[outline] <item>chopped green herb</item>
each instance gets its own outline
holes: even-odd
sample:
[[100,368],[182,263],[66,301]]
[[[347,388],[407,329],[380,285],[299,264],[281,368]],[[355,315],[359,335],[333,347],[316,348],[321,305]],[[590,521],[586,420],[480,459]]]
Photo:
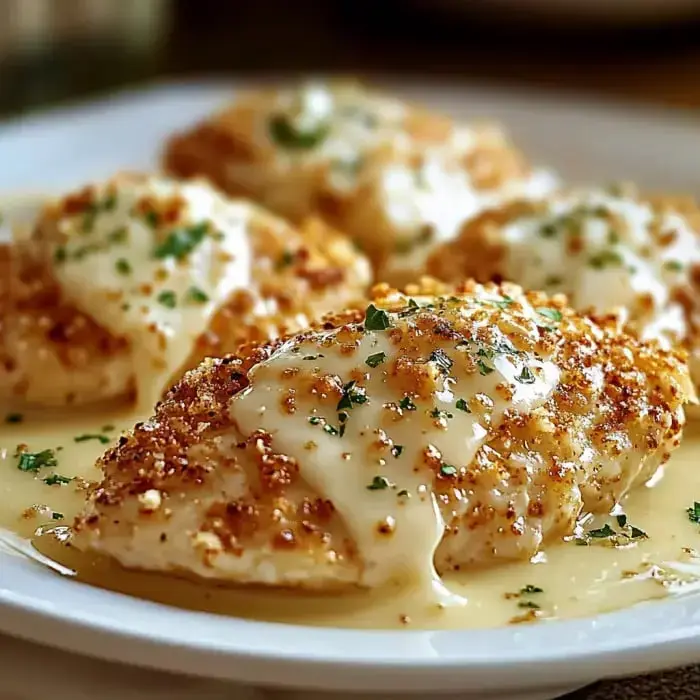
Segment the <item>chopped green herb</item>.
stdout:
[[52,467],[58,464],[54,451],[50,449],[46,449],[38,452],[24,452],[19,455],[18,470],[37,473],[41,468],[48,467]]
[[127,238],[128,232],[126,227],[121,227],[116,229],[107,236],[108,241],[111,243],[121,243],[125,242]]
[[700,524],[700,502],[694,502],[693,506],[686,509],[686,512],[690,521],[696,524]]
[[500,309],[503,310],[507,308],[515,302],[509,295],[504,295],[501,300],[494,300],[492,303]]
[[368,400],[364,387],[356,387],[356,381],[353,380],[344,385],[343,390],[343,394],[337,405],[336,410],[352,409],[354,405],[365,404]]
[[399,407],[403,410],[413,411],[416,410],[416,406],[410,397],[405,397],[398,403]]
[[107,196],[102,203],[102,208],[106,211],[111,211],[116,207],[117,199],[116,193],[112,192],[107,195]]
[[51,516],[53,520],[60,520],[64,518],[64,516],[62,513],[54,511]]
[[557,234],[557,226],[553,223],[549,223],[543,224],[540,228],[539,232],[542,237],[547,238],[554,238]]
[[534,594],[543,592],[543,589],[537,586],[531,584],[527,584],[527,585],[520,589],[520,594],[525,595]]
[[59,263],[64,263],[67,258],[67,252],[65,247],[61,246],[55,250],[54,255],[54,262]]
[[462,398],[460,398],[456,401],[455,405],[457,409],[462,411],[466,413],[471,413],[471,411],[468,405],[466,400]]
[[482,376],[486,376],[490,374],[496,370],[485,363],[483,359],[478,359],[476,363],[479,369],[479,371]]
[[48,477],[43,479],[43,482],[47,485],[51,486],[58,485],[64,485],[69,483],[74,479],[57,474],[53,474]]
[[312,149],[321,143],[328,135],[331,126],[326,122],[321,122],[313,128],[309,129],[299,129],[294,124],[286,115],[273,115],[269,121],[268,127],[270,136],[275,143],[280,146],[289,149]]
[[385,310],[379,309],[371,303],[367,308],[364,324],[365,330],[372,330],[381,331],[385,330],[391,326],[390,318],[388,314]]
[[285,250],[277,261],[276,266],[278,270],[281,270],[292,265],[295,261],[296,257],[295,253]]
[[453,365],[453,362],[442,349],[438,349],[430,353],[429,361],[435,363],[441,373],[446,374],[448,373]]
[[386,353],[381,352],[370,355],[366,359],[366,364],[371,367],[375,368],[379,365],[385,362],[386,358]]
[[622,261],[620,254],[612,250],[604,250],[590,257],[588,261],[589,265],[595,269],[603,269],[610,266],[620,265]]
[[375,476],[372,481],[367,487],[368,490],[382,490],[386,489],[390,487],[390,483],[386,477],[382,476]]
[[119,258],[115,263],[115,268],[118,273],[124,275],[129,275],[132,271],[132,267],[128,260],[124,258]]
[[648,537],[647,533],[640,529],[634,526],[630,526],[630,535],[629,535],[631,539],[638,539],[640,538],[645,539]]
[[308,418],[308,422],[312,425],[316,425],[320,424],[322,421],[321,417],[316,416],[311,416]]
[[683,271],[684,267],[683,263],[679,261],[675,260],[666,260],[663,265],[665,269],[674,272],[679,272]]
[[186,299],[193,303],[203,304],[209,301],[209,297],[200,287],[193,286],[188,289]]
[[157,297],[157,301],[162,305],[167,308],[172,309],[176,307],[177,303],[175,292],[171,290],[163,290]]
[[526,366],[524,366],[520,374],[515,377],[516,381],[523,384],[533,384],[536,380],[535,376],[530,369]]
[[394,445],[391,449],[391,454],[392,454],[394,458],[399,458],[402,453],[404,449],[404,445]]
[[107,436],[99,434],[84,434],[79,436],[74,437],[74,442],[78,443],[87,441],[92,440],[98,440],[102,444],[107,444],[110,442],[110,438]]
[[624,528],[627,524],[627,516],[624,514],[620,514],[616,516],[616,519],[618,526]]
[[606,523],[602,528],[595,529],[591,530],[587,533],[589,537],[597,539],[604,538],[608,538],[614,536],[616,533],[609,524]]
[[208,222],[202,222],[187,228],[181,228],[171,232],[165,240],[154,249],[153,254],[155,258],[162,259],[170,257],[174,257],[178,260],[182,260],[190,253],[204,240],[209,229]]
[[5,418],[5,422],[10,424],[14,424],[23,422],[24,418],[23,414],[15,412],[11,413],[8,413]]
[[545,280],[545,286],[556,286],[561,285],[563,281],[562,277],[555,275],[549,275]]
[[443,463],[440,468],[440,475],[448,477],[454,476],[458,473],[458,469],[454,466],[449,464]]
[[406,497],[410,496],[410,495],[408,491],[409,490],[403,489],[396,494],[400,497]]
[[[330,435],[334,436],[339,435],[339,430],[332,425],[327,423],[323,425],[323,430]],[[344,429],[343,432],[344,434]]]
[[147,224],[152,228],[158,228],[160,221],[160,217],[158,213],[152,210],[144,213],[144,218]]
[[439,408],[433,408],[429,413],[430,416],[438,420],[445,421],[454,417],[452,413],[446,412],[448,411],[437,409]]
[[546,307],[538,307],[536,309],[537,313],[552,321],[557,322],[561,321],[563,317],[562,313],[559,310]]
[[319,359],[324,357],[324,355],[319,353],[320,354],[311,355],[307,355],[302,357],[302,360],[307,361],[311,361]]
[[532,601],[527,600],[525,601],[519,601],[518,603],[518,607],[527,609],[538,610],[540,609],[540,605]]

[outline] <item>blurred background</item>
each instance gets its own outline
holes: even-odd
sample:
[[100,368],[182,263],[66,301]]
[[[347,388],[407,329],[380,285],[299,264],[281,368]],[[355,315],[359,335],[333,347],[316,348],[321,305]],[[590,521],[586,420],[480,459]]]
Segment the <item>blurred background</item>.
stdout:
[[5,116],[146,81],[223,74],[297,73],[307,71],[334,71],[366,75],[379,72],[419,76],[436,76],[598,95],[683,107],[700,107],[700,0],[325,0],[10,0],[0,0],[0,115]]

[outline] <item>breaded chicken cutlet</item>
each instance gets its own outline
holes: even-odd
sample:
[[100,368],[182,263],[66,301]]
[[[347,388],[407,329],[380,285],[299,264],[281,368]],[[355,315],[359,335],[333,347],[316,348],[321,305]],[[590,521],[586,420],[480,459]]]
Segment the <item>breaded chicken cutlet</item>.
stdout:
[[205,357],[233,350],[242,342],[265,340],[306,327],[312,318],[363,298],[370,280],[368,263],[343,237],[318,220],[308,219],[295,227],[246,201],[228,199],[203,182],[178,182],[156,176],[126,175],[76,191],[46,206],[30,235],[0,248],[3,272],[0,288],[0,393],[7,402],[41,405],[78,404],[138,396],[149,409],[173,379]]
[[549,542],[571,535],[582,512],[607,513],[630,489],[651,477],[678,445],[684,420],[683,404],[695,397],[683,355],[622,334],[614,317],[595,319],[573,313],[562,297],[522,291],[518,286],[468,283],[453,289],[428,280],[402,294],[382,286],[368,307],[328,318],[323,325],[283,340],[244,348],[239,355],[204,362],[173,388],[148,421],[138,424],[99,460],[104,479],[91,490],[85,512],[75,521],[75,545],[114,557],[126,567],[192,575],[220,581],[327,589],[351,585],[368,587],[429,577],[432,572],[530,558]]

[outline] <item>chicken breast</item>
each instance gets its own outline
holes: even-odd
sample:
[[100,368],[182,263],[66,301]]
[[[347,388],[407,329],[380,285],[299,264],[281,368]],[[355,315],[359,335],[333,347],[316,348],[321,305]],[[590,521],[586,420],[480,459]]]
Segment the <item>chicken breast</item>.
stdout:
[[363,298],[370,279],[369,266],[345,238],[317,220],[307,219],[296,228],[243,200],[229,200],[202,182],[181,183],[158,177],[127,175],[85,188],[47,206],[31,233],[1,248],[0,264],[4,270],[0,287],[0,393],[5,399],[43,405],[75,404],[138,396],[148,411],[173,378],[208,355],[232,351],[242,342],[268,339],[309,326],[310,319]]
[[173,388],[150,420],[137,425],[100,459],[103,481],[92,489],[84,512],[74,524],[76,546],[113,556],[126,567],[188,574],[222,581],[330,589],[350,585],[374,587],[395,581],[428,580],[437,571],[532,557],[545,544],[571,535],[583,512],[607,513],[631,488],[651,477],[679,443],[683,422],[683,404],[694,396],[683,356],[621,333],[613,317],[597,320],[576,315],[561,298],[513,287],[468,283],[454,290],[427,280],[403,294],[381,287],[369,307],[330,318],[321,326],[286,339],[246,348],[237,356],[207,360]]
[[519,201],[485,213],[465,226],[457,239],[435,250],[429,259],[427,271],[443,280],[455,282],[471,276],[481,281],[507,279],[529,288],[545,288],[549,293],[564,292],[576,309],[603,312],[620,309],[627,329],[645,339],[656,338],[668,346],[682,346],[689,352],[691,372],[696,384],[700,384],[700,209],[693,201],[660,197],[651,200],[640,196],[633,187],[613,191],[583,190],[558,194],[539,201]]
[[557,179],[549,172],[533,169],[500,129],[490,124],[457,124],[447,118],[351,83],[323,84],[314,83],[288,89],[264,91],[241,95],[232,105],[190,130],[173,137],[165,148],[164,167],[177,176],[203,175],[231,194],[248,196],[294,221],[314,213],[352,237],[374,262],[376,278],[398,284],[414,280],[432,246],[455,236],[461,224],[487,206],[518,196],[540,196],[552,189]]

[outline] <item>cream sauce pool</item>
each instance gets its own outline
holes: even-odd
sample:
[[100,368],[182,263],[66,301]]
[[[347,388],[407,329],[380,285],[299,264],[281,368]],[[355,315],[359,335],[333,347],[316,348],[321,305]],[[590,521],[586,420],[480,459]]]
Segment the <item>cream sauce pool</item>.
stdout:
[[[626,546],[607,546],[607,540],[593,540],[595,544],[580,546],[574,541],[551,544],[532,561],[449,574],[444,580],[450,590],[466,599],[464,606],[427,607],[420,592],[402,588],[323,595],[256,588],[226,588],[182,579],[166,578],[160,575],[126,571],[111,561],[78,552],[58,540],[82,505],[86,482],[100,478],[93,461],[139,417],[114,411],[98,414],[93,410],[67,417],[58,413],[24,413],[20,422],[4,423],[0,428],[0,527],[26,537],[38,551],[74,571],[77,579],[94,585],[175,606],[254,619],[338,627],[385,628],[475,628],[595,614],[654,599],[693,592],[700,588],[700,525],[691,521],[686,510],[700,499],[700,425],[689,424],[683,444],[666,467],[663,477],[633,492],[623,504],[628,524],[645,531],[649,538],[639,538]],[[15,455],[18,444],[26,444],[32,453],[53,449],[57,464],[23,472]],[[586,529],[609,526],[619,530],[615,516],[586,524]]]

